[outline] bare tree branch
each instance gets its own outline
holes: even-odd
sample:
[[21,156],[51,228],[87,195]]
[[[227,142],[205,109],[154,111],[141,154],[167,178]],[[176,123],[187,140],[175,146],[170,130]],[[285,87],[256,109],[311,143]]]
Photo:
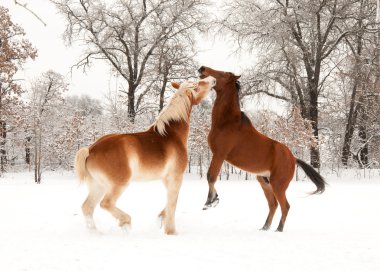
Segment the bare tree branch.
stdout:
[[27,3],[21,3],[16,0],[14,0],[15,5],[18,5],[22,7],[32,14],[35,17],[45,26],[47,25],[41,18],[41,17],[37,15],[34,11],[29,8],[28,9]]

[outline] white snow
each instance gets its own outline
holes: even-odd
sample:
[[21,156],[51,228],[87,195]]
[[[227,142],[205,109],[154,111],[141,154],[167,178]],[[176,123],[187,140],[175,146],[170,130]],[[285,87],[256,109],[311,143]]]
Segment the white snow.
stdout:
[[114,219],[104,210],[97,207],[94,218],[99,232],[91,232],[86,229],[80,207],[87,194],[87,186],[80,186],[72,173],[45,173],[42,185],[33,184],[32,173],[20,173],[6,174],[0,181],[0,270],[8,271],[17,270],[39,271],[50,270],[192,270],[252,270],[256,271],[285,270],[335,270],[380,270],[380,177],[378,171],[373,171],[371,178],[364,178],[354,171],[349,171],[339,177],[330,174],[326,179],[329,183],[325,193],[319,196],[306,196],[315,188],[311,182],[292,182],[287,193],[291,207],[283,234],[274,232],[279,221],[280,209],[278,209],[271,230],[266,232],[258,230],[264,223],[267,213],[267,203],[257,181],[220,181],[216,184],[221,203],[214,209],[202,211],[208,188],[206,179],[201,180],[195,175],[187,175],[181,190],[177,210],[176,220],[178,236],[167,236],[157,227],[156,218],[165,204],[165,190],[160,181],[131,183],[117,205],[132,216],[132,227],[128,235],[121,230]]

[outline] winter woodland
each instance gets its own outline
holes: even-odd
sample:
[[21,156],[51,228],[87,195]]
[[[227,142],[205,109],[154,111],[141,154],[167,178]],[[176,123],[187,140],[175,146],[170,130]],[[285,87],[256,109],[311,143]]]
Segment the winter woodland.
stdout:
[[[288,145],[297,156],[311,163],[314,167],[338,171],[343,168],[379,168],[380,156],[380,0],[270,0],[266,1],[250,0],[224,1],[223,8],[216,14],[212,13],[214,2],[206,0],[135,0],[127,1],[51,0],[65,22],[64,42],[69,46],[82,48],[82,56],[73,67],[85,70],[95,63],[109,65],[118,83],[117,88],[104,90],[104,99],[100,100],[87,96],[70,96],[65,93],[71,88],[66,77],[50,69],[26,84],[21,84],[20,71],[25,63],[38,57],[38,48],[29,42],[22,26],[13,22],[8,10],[0,5],[0,172],[34,171],[35,182],[41,183],[44,171],[61,169],[72,170],[74,153],[81,147],[89,145],[103,135],[110,133],[127,133],[144,130],[151,124],[173,92],[169,85],[171,81],[195,80],[196,70],[202,63],[196,63],[197,37],[205,33],[210,37],[220,36],[234,43],[235,53],[253,52],[256,58],[252,66],[242,73],[240,97],[241,105],[259,131]],[[205,176],[211,158],[207,143],[213,95],[209,99],[193,109],[189,142],[189,172]],[[279,113],[272,108],[252,109],[260,100],[268,100],[274,104],[281,100],[285,105],[284,113]],[[248,174],[225,163],[220,174],[227,180],[231,174],[238,174],[242,180],[252,178]],[[38,10],[30,10],[27,5],[15,1],[14,8],[25,8],[25,13],[33,13],[36,19],[43,21],[38,15]]]

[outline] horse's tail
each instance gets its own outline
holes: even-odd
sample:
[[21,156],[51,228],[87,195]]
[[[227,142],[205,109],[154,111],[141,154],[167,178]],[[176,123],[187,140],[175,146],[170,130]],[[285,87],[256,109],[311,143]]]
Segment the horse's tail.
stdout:
[[316,186],[317,188],[317,190],[310,194],[320,194],[324,192],[325,190],[325,185],[327,184],[322,176],[311,166],[305,162],[299,159],[296,159],[297,164],[303,169],[306,174]]
[[77,175],[79,178],[80,182],[84,182],[89,180],[90,178],[89,172],[88,171],[86,167],[86,162],[87,158],[89,155],[89,149],[85,147],[86,148],[82,148],[76,153],[75,162],[75,171]]

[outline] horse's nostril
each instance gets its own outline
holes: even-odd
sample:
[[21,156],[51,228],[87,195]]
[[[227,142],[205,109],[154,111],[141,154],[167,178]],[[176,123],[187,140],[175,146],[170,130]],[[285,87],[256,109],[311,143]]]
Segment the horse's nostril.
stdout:
[[205,70],[204,66],[201,66],[198,70],[199,73],[201,73]]

